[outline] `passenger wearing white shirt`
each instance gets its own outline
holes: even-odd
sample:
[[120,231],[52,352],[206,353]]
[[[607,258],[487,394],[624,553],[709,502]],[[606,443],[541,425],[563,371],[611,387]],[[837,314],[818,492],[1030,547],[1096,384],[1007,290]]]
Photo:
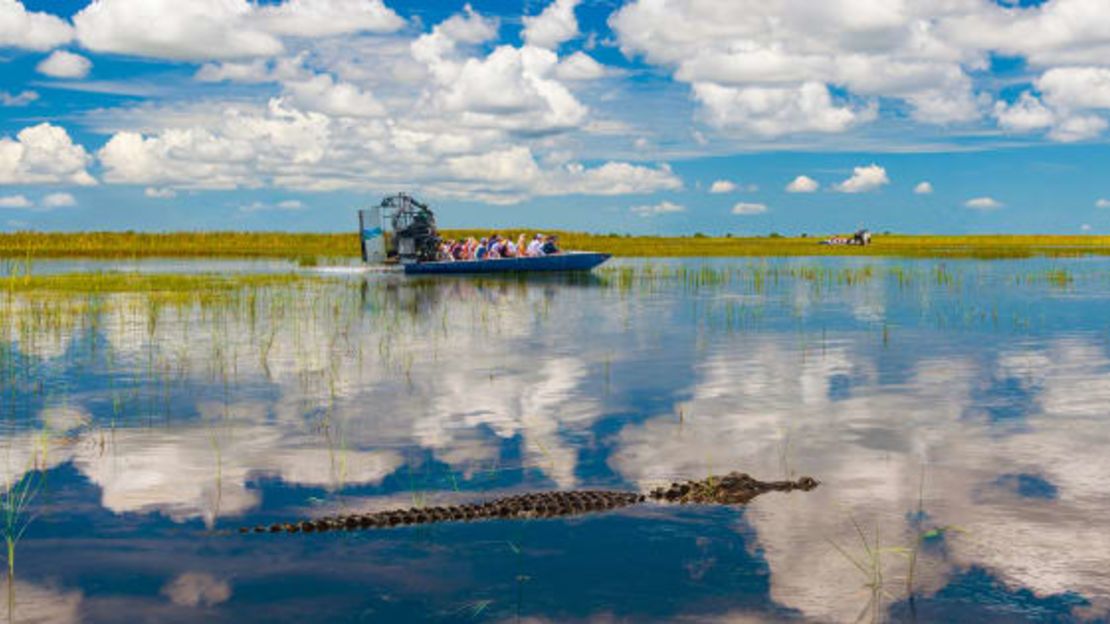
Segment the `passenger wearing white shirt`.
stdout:
[[538,257],[544,255],[542,249],[543,241],[541,235],[536,235],[532,241],[528,245],[526,253],[530,257]]

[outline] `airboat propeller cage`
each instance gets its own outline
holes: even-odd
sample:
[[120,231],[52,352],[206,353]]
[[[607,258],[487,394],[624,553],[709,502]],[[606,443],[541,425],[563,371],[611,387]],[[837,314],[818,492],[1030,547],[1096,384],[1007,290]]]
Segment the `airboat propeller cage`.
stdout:
[[433,213],[427,205],[418,201],[408,194],[400,193],[383,199],[380,205],[369,209],[359,210],[361,248],[364,262],[381,262],[395,259],[403,264],[431,261],[435,260],[440,242]]

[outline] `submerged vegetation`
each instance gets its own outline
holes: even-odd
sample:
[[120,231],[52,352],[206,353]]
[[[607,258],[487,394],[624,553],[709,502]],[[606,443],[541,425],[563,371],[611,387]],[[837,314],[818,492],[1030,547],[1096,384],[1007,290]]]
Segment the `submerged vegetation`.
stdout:
[[[1039,256],[1060,257],[1091,255],[1110,255],[1110,236],[1025,235],[925,236],[901,235],[880,235],[868,246],[822,245],[817,237],[655,236],[604,235],[574,232],[550,232],[558,235],[564,249],[585,249],[629,257],[848,256],[936,257],[941,258],[1019,258]],[[17,258],[85,257],[94,258],[173,257],[279,258],[296,261],[305,266],[315,266],[319,258],[352,259],[359,257],[358,236],[354,233],[211,232],[182,232],[160,233],[114,232],[55,233],[18,232],[0,235],[0,257]],[[446,230],[441,233],[448,238],[488,235],[488,230]],[[499,232],[513,239],[524,230],[509,228]]]
[[26,293],[41,292],[100,293],[182,293],[228,291],[251,287],[279,286],[301,281],[303,277],[293,273],[275,274],[154,274],[111,272],[93,272],[91,273],[33,274],[29,273],[0,276],[0,292],[13,292]]

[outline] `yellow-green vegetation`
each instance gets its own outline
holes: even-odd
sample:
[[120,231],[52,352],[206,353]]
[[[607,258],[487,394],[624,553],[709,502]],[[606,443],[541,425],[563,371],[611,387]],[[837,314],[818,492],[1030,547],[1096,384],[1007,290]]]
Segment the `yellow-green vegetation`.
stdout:
[[1038,256],[1058,257],[1088,255],[1110,255],[1110,236],[1013,235],[942,236],[877,235],[870,246],[838,245],[822,245],[819,237],[664,237],[601,235],[573,233],[557,233],[564,249],[586,249],[611,253],[616,256],[649,257],[750,257],[799,256],[868,256],[966,258],[1018,258]]
[[139,232],[89,232],[75,233],[19,232],[0,235],[0,257],[23,257],[38,258],[61,257],[116,258],[139,257],[220,257],[253,258],[352,257],[359,254],[357,233],[326,234],[314,233],[259,232],[215,232],[200,232],[143,233]]
[[40,275],[28,274],[0,277],[0,292],[19,293],[42,292],[69,293],[126,293],[130,292],[163,293],[224,292],[245,289],[290,284],[307,278],[293,273],[269,274],[150,274],[107,272],[44,274]]
[[[784,237],[634,236],[545,231],[559,236],[562,248],[598,251],[628,257],[879,256],[960,258],[1017,258],[1037,256],[1061,257],[1087,255],[1110,255],[1110,236],[1028,235],[921,236],[911,235],[876,235],[871,246],[821,245],[819,237]],[[121,258],[140,257],[217,257],[294,259],[311,266],[319,258],[356,258],[359,254],[357,233],[317,234],[266,232],[198,232],[152,233],[120,232],[53,233],[20,232],[0,235],[0,257],[32,259],[58,257]],[[490,230],[446,230],[441,233],[448,238],[489,235]],[[497,230],[503,235],[515,238],[524,230],[512,228]]]

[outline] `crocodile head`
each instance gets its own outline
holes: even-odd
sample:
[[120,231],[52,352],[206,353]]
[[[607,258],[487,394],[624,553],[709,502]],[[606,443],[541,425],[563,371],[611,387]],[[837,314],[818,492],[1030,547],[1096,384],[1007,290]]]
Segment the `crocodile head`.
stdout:
[[732,472],[722,476],[710,477],[704,480],[673,484],[670,489],[662,492],[658,498],[683,503],[739,505],[746,504],[760,494],[771,491],[811,490],[819,484],[816,480],[810,477],[802,477],[794,481],[766,482],[760,481],[745,473]]

